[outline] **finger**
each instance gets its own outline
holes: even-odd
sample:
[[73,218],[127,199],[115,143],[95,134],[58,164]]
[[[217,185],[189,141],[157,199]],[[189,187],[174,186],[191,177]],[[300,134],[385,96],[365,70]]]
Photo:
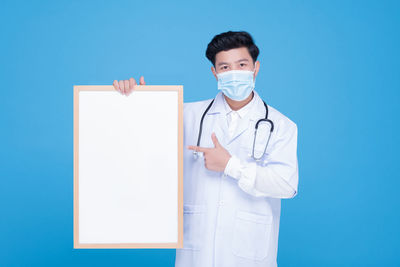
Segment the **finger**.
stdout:
[[205,148],[197,146],[188,146],[187,148],[191,150],[194,150],[198,152],[206,152],[210,149],[209,148]]
[[211,136],[213,142],[215,146],[215,147],[219,147],[220,145],[218,140],[214,132],[213,132]]
[[116,91],[117,91],[121,93],[121,91],[119,87],[119,85],[117,80],[114,80],[113,85]]
[[119,81],[119,86],[122,94],[126,93],[125,92],[124,87],[124,81],[122,80]]
[[129,80],[129,89],[132,90],[133,90],[135,85],[137,85],[137,83],[133,77],[132,76]]
[[131,93],[134,89],[135,85],[137,85],[137,84],[134,78],[131,77],[129,80],[129,89],[127,93],[127,95],[130,95]]
[[140,85],[145,85],[146,84],[143,76],[141,76],[140,79]]
[[126,96],[129,91],[129,80],[124,80],[124,85],[125,95],[126,93]]

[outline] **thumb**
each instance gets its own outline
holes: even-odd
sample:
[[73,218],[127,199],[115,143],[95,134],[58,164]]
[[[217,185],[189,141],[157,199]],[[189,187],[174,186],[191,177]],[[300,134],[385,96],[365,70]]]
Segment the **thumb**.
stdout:
[[211,138],[212,136],[212,140],[215,146],[216,147],[220,147],[220,144],[214,132],[213,131]]
[[140,85],[145,85],[146,84],[144,80],[144,78],[142,75],[140,78]]

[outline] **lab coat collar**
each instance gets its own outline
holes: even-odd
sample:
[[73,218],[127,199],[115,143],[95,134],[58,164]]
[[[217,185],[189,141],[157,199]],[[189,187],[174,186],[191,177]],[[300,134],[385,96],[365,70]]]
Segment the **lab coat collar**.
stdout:
[[[254,104],[257,98],[253,97],[250,102],[235,112],[240,116],[238,117],[243,118],[248,112]],[[226,97],[222,97],[224,104],[226,117],[229,113],[233,112],[233,111],[227,102],[225,98]]]
[[255,90],[253,90],[254,94],[255,101],[237,126],[234,133],[233,133],[232,137],[229,136],[228,127],[226,116],[226,111],[224,105],[223,93],[220,91],[214,99],[214,102],[207,113],[207,115],[216,115],[218,120],[219,120],[218,125],[222,130],[224,135],[227,140],[226,144],[229,145],[231,142],[248,129],[249,129],[250,123],[252,121],[256,121],[260,119],[265,117],[265,109],[263,101]]

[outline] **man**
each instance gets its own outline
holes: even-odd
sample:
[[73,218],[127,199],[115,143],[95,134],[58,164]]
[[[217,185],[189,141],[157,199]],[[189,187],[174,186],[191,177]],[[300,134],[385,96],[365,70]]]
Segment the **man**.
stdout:
[[[176,267],[235,267],[277,266],[277,254],[281,199],[294,197],[297,193],[298,179],[297,140],[297,125],[274,108],[266,105],[255,90],[255,80],[261,64],[257,59],[259,50],[248,32],[235,32],[229,31],[215,36],[208,45],[206,55],[213,65],[211,70],[218,83],[219,92],[214,99],[184,103],[184,154],[184,248],[176,250]],[[115,89],[124,94],[130,94],[137,83],[132,79],[114,82]],[[255,127],[259,119],[265,119],[268,108],[268,120],[261,120],[258,126],[255,142]],[[203,116],[200,144],[196,147],[202,118]],[[145,85],[144,76],[140,78],[140,85]]]

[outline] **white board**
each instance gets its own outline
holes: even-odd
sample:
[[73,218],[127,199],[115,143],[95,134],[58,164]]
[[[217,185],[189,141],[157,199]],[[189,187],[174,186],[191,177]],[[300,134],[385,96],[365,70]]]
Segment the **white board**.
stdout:
[[122,95],[111,86],[74,86],[74,248],[182,248],[183,230],[183,164],[182,160],[183,142],[183,86],[142,86],[137,86],[129,96]]

